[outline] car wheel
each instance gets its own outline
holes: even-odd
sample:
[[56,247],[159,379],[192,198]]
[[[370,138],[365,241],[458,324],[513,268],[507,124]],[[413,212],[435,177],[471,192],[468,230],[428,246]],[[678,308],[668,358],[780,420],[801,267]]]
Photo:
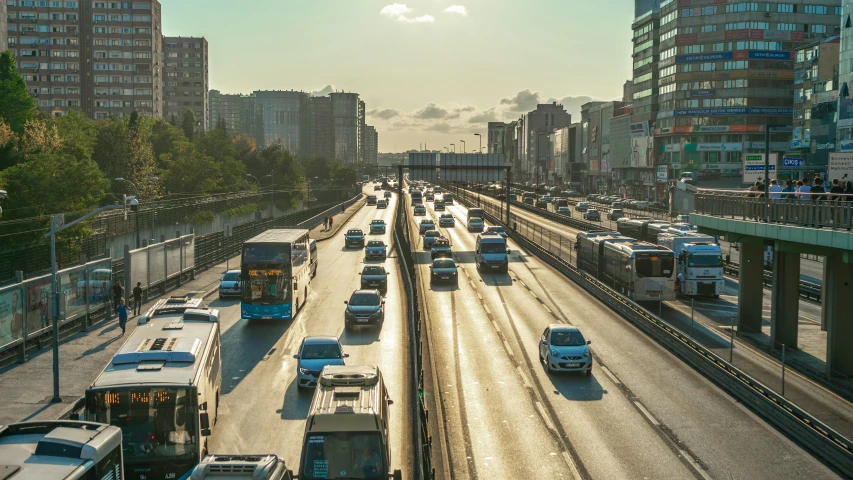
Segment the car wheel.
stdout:
[[220,300],[223,300],[224,299],[223,295],[220,294],[219,297]]
[[298,391],[302,391],[306,390],[306,387],[305,387],[297,382],[297,387]]
[[549,374],[554,372],[551,367],[550,363],[550,359],[549,355],[546,355],[545,360],[546,365],[546,369]]

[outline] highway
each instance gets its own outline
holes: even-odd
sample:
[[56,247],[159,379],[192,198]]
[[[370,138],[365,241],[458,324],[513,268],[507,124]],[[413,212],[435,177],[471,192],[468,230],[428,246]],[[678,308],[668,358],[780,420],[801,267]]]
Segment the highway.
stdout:
[[[442,407],[438,410],[442,447],[448,454],[452,478],[673,478],[837,478],[833,471],[756,416],[559,273],[511,243],[510,274],[481,274],[472,262],[476,234],[466,232],[466,209],[458,204],[447,208],[456,218],[456,227],[442,229],[453,245],[454,257],[462,266],[459,287],[420,285],[425,293],[427,331],[435,385],[425,387]],[[594,366],[592,375],[548,374],[538,359],[537,342],[544,329],[553,322],[576,325],[592,343]],[[415,254],[420,279],[429,279],[429,254],[420,250]],[[437,218],[431,203],[427,203],[428,215]],[[423,217],[410,217],[412,228]]]
[[392,400],[390,433],[393,469],[402,469],[404,478],[413,478],[412,421],[411,373],[409,367],[409,326],[406,316],[406,301],[396,257],[390,254],[384,265],[391,271],[386,299],[385,322],[380,332],[372,329],[350,333],[344,331],[344,302],[359,285],[359,274],[364,264],[364,250],[343,248],[343,233],[350,227],[362,228],[366,233],[371,219],[382,218],[389,224],[385,235],[367,235],[368,239],[384,239],[388,245],[392,237],[395,201],[383,211],[367,205],[351,217],[335,237],[318,242],[319,264],[317,276],[313,279],[307,303],[294,321],[274,322],[250,322],[240,319],[239,300],[216,300],[211,304],[221,310],[223,361],[223,389],[219,416],[209,451],[219,453],[275,453],[285,459],[290,469],[297,470],[302,447],[305,421],[313,392],[298,392],[295,377],[296,361],[293,357],[304,337],[311,335],[339,335],[345,353],[349,353],[348,364],[374,364],[380,367]]
[[[663,318],[683,331],[688,332],[693,328],[697,336],[706,347],[710,348],[723,358],[728,359],[730,352],[730,326],[735,320],[737,313],[737,282],[727,278],[726,286],[727,292],[718,299],[704,298],[695,300],[695,326],[690,322],[691,300],[683,297],[676,301],[664,303]],[[808,378],[788,368],[785,383],[786,396],[843,434],[853,437],[853,408],[849,402]],[[772,388],[779,390],[781,386],[781,369],[779,361],[737,340],[732,351],[733,363],[754,377]],[[825,342],[819,345],[818,338],[825,338],[825,333],[819,332],[821,305],[801,297],[800,302],[800,331],[812,337],[808,346],[811,355],[825,354]],[[511,209],[513,215],[574,240],[579,230],[572,228],[519,208]],[[765,288],[763,303],[765,322],[765,333],[769,333],[770,305],[770,289]],[[498,200],[482,195],[480,201],[496,205],[501,204]]]

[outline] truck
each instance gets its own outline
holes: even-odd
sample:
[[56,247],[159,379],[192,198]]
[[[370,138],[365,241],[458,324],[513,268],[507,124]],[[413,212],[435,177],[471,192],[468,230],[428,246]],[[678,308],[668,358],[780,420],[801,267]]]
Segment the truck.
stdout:
[[717,298],[723,293],[725,282],[723,276],[723,263],[721,250],[714,237],[688,232],[678,232],[668,231],[660,234],[657,243],[675,252],[676,258],[676,283],[678,292],[691,296],[709,296]]

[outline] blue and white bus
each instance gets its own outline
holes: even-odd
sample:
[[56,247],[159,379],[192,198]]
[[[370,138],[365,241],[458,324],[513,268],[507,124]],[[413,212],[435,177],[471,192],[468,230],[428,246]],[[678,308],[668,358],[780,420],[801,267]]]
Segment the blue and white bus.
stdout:
[[241,268],[241,317],[249,320],[272,319],[293,319],[304,304],[310,291],[311,271],[311,254],[309,246],[310,240],[307,229],[273,229],[266,231],[247,241],[243,245]]

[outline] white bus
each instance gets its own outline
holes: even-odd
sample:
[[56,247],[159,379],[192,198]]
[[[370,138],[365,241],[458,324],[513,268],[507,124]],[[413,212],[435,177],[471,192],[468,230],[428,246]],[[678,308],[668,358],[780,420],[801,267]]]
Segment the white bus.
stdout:
[[197,465],[207,452],[207,439],[217,416],[221,383],[221,348],[218,310],[201,306],[201,298],[172,297],[158,301],[138,322],[138,326],[102,372],[85,392],[84,420],[119,426],[123,434],[124,454],[124,476],[128,479],[181,479]]
[[4,480],[107,480],[122,480],[122,431],[117,427],[91,422],[61,420],[59,421],[34,421],[0,426],[0,477]]
[[676,277],[674,253],[667,248],[644,242],[635,241],[623,243],[607,242],[603,244],[604,265],[599,278],[602,282],[635,301],[668,301],[676,299],[675,282]]

